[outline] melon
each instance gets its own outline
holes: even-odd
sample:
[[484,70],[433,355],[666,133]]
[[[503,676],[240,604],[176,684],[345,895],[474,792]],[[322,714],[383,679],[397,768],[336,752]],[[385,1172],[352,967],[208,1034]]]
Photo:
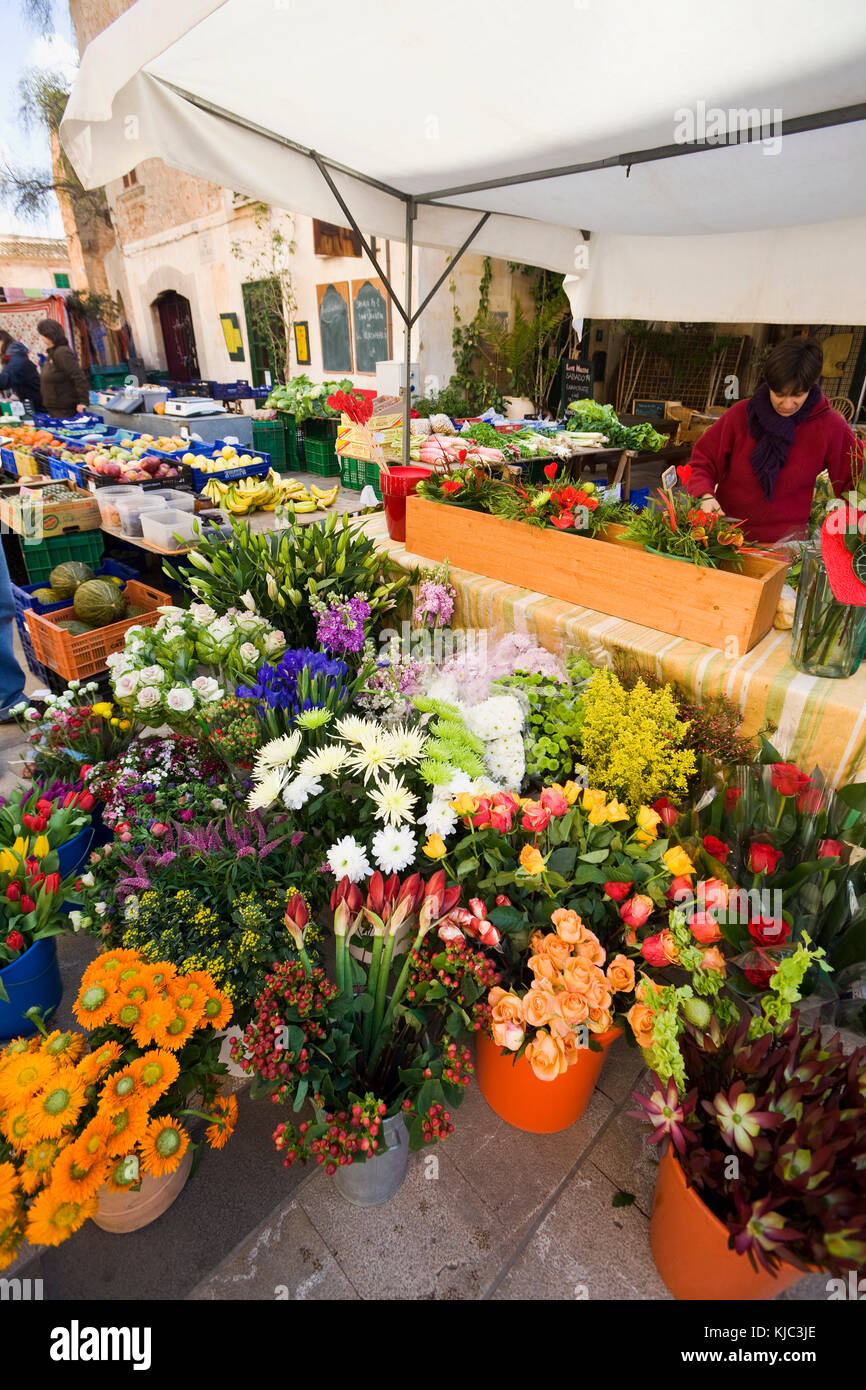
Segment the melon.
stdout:
[[69,561],[56,566],[49,576],[49,584],[51,588],[60,599],[72,597],[80,584],[93,579],[93,570],[83,562]]
[[120,620],[126,616],[126,602],[118,588],[108,580],[93,578],[79,585],[75,592],[73,600],[76,618],[95,627],[102,627]]
[[91,626],[76,619],[61,619],[57,621],[56,625],[64,629],[73,636],[84,635],[93,630]]
[[31,591],[31,597],[41,604],[46,605],[62,601],[64,596],[49,588],[44,587]]

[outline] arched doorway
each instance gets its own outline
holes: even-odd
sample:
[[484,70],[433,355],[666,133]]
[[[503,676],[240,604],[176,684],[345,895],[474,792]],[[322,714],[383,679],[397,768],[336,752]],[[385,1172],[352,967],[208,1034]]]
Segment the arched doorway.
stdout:
[[190,304],[188,300],[174,291],[168,291],[158,296],[154,306],[158,313],[164,342],[168,372],[172,380],[183,381],[199,380],[200,376]]

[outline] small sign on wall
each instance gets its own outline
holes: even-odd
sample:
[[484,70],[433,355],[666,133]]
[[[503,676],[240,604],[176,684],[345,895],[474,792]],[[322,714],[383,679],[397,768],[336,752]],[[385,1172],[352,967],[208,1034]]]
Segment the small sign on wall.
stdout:
[[307,321],[294,323],[293,327],[295,351],[297,364],[302,366],[311,364],[308,323]]
[[220,320],[223,331],[226,347],[230,360],[236,362],[245,361],[244,347],[237,314],[232,312],[220,314]]

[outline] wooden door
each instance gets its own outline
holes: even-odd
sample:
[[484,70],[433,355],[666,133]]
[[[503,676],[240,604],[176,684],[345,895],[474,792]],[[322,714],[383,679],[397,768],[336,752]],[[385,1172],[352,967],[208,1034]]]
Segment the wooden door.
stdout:
[[165,347],[168,371],[171,379],[181,382],[200,379],[200,374],[189,300],[172,291],[161,296],[157,303]]

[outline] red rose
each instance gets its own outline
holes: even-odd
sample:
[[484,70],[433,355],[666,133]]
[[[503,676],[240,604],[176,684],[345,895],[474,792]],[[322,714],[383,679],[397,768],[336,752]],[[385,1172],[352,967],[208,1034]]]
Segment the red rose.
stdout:
[[620,917],[629,928],[638,928],[644,926],[654,910],[654,905],[652,899],[645,895],[638,894],[623,903],[620,908]]
[[811,784],[797,796],[797,812],[816,815],[823,809],[826,803],[825,794],[820,788]]
[[733,787],[727,789],[724,794],[724,808],[726,813],[730,814],[743,794],[743,790],[740,788]]
[[844,847],[842,843],[836,840],[830,839],[824,839],[819,843],[817,853],[819,858],[833,858],[842,859],[844,852]]
[[633,881],[623,882],[612,881],[606,882],[603,886],[605,894],[617,902],[623,902],[630,892],[633,887]]
[[717,922],[710,912],[695,912],[689,919],[688,925],[695,939],[702,945],[709,946],[719,941],[722,935]]
[[565,816],[569,809],[569,805],[563,793],[553,788],[547,788],[542,791],[539,799],[541,806],[547,809],[555,817]]
[[782,918],[766,918],[762,916],[751,920],[748,925],[748,932],[757,945],[766,947],[777,946],[783,944],[788,939],[791,929],[789,924]]
[[667,797],[661,797],[652,804],[652,809],[660,816],[661,820],[666,827],[672,826],[678,818],[679,813],[677,809]]
[[18,930],[12,930],[5,939],[6,946],[11,950],[19,952],[24,948],[24,937]]
[[551,813],[547,808],[536,802],[532,802],[524,808],[521,824],[523,829],[535,833],[540,832],[547,828],[551,818]]
[[501,805],[499,806],[493,806],[490,811],[489,820],[490,827],[500,833],[510,833],[513,828],[513,812],[510,808]]
[[20,903],[23,913],[27,914],[35,910],[36,904],[28,895],[23,895],[20,899]]
[[764,873],[773,874],[783,854],[768,844],[761,842],[753,842],[750,847],[748,864],[751,872],[755,874]]
[[783,797],[793,797],[805,791],[811,783],[810,779],[793,764],[777,763],[771,767],[771,775],[772,785]]
[[678,957],[678,952],[670,930],[667,928],[645,939],[641,944],[641,952],[645,960],[651,965],[662,968],[668,965],[677,963]]
[[709,855],[717,861],[724,864],[731,853],[730,847],[724,842],[711,835],[706,835],[703,839],[703,845]]
[[767,988],[773,975],[778,967],[776,963],[764,957],[760,957],[760,962],[744,967],[744,973],[747,979],[756,987],[762,989]]
[[491,823],[491,801],[490,797],[484,796],[478,797],[478,810],[469,818],[473,826],[478,829],[483,829],[488,827]]
[[673,878],[669,887],[666,892],[666,897],[672,901],[684,902],[693,899],[694,892],[690,877],[686,875],[680,875]]

